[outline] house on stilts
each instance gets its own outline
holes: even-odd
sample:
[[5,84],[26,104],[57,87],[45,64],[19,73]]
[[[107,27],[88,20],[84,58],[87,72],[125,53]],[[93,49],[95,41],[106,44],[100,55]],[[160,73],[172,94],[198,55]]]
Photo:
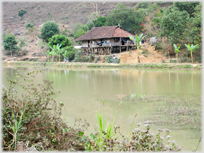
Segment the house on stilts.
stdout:
[[113,53],[119,53],[123,51],[126,51],[134,49],[136,47],[133,41],[129,39],[130,34],[131,35],[135,37],[134,35],[122,29],[118,26],[109,26],[105,27],[95,27],[93,28],[85,34],[75,39],[75,41],[82,41],[83,56],[84,55],[94,54],[103,55],[109,55]]

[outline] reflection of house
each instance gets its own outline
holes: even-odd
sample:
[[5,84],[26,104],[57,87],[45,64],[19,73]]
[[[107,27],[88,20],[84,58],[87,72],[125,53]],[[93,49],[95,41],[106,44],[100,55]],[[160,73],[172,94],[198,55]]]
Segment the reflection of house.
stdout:
[[130,35],[134,36],[134,35],[122,29],[118,26],[108,26],[106,27],[95,27],[89,31],[85,34],[74,40],[77,41],[82,41],[82,45],[83,53],[88,55],[89,54],[100,54],[98,55],[110,54],[114,52],[128,51],[129,50],[136,46],[134,44],[129,38]]

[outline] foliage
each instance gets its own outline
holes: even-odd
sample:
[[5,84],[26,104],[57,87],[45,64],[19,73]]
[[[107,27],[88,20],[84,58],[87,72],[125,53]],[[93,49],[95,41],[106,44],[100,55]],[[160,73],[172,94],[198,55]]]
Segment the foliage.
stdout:
[[[68,56],[71,61],[74,58],[75,52],[73,45],[70,39],[67,37],[63,35],[53,35],[55,36],[51,36],[53,37],[49,39],[48,47],[49,46],[50,46],[51,50],[54,45],[57,46],[58,44],[60,45],[61,43],[61,50],[58,49],[58,52],[56,47],[56,53],[57,51],[60,58],[60,54],[63,55],[65,59],[65,55],[67,58]],[[60,50],[60,53],[59,52]],[[67,53],[64,53],[65,52]]]
[[143,33],[141,33],[138,37],[137,33],[135,37],[134,37],[130,35],[129,38],[134,42],[135,42],[138,52],[139,55],[140,44],[139,43],[147,36],[143,36]]
[[176,53],[177,62],[178,64],[178,54],[180,47],[178,43],[178,48],[176,44],[173,44],[175,53]]
[[116,6],[116,8],[112,10],[109,14],[106,19],[106,26],[114,26],[119,24],[123,29],[131,33],[135,33],[141,30],[141,27],[139,26],[141,22],[144,18],[144,16],[141,12],[137,11],[136,12],[134,8],[127,8],[124,4],[118,3]]
[[97,114],[99,125],[99,131],[96,135],[91,133],[90,137],[86,137],[88,141],[86,141],[85,146],[86,151],[96,151],[111,152],[140,151],[178,151],[182,150],[179,148],[174,140],[172,141],[170,140],[171,136],[169,134],[171,131],[168,129],[158,129],[158,133],[155,135],[152,133],[150,133],[150,125],[152,121],[148,121],[144,122],[144,126],[147,128],[143,130],[139,128],[141,124],[141,123],[136,124],[138,127],[133,130],[131,134],[131,139],[126,138],[125,136],[118,132],[119,127],[114,127],[112,123],[110,126],[107,126],[106,122],[102,121],[102,117],[98,114]]
[[138,2],[136,6],[136,8],[148,8],[149,3],[147,2]]
[[48,46],[53,46],[54,45],[61,44],[61,47],[64,48],[68,46],[72,46],[73,48],[73,45],[70,39],[67,37],[63,35],[55,35],[53,36],[49,39]]
[[50,51],[48,50],[47,49],[48,61],[49,63],[49,56],[51,56],[52,55]]
[[158,41],[154,43],[155,50],[162,49],[161,44],[161,43],[162,42]]
[[89,29],[90,30],[88,26],[89,25],[84,24],[86,25],[82,25],[81,23],[77,23],[79,24],[76,24],[74,30],[73,31],[74,39],[75,39],[86,33]]
[[11,34],[8,34],[8,35],[4,37],[3,43],[4,47],[4,50],[12,52],[11,53],[11,57],[12,55],[12,53],[16,51],[18,48],[17,46],[18,42],[19,41],[17,41],[15,36]]
[[74,62],[79,62],[82,56],[82,52],[83,54],[82,50],[76,50],[76,53],[74,58]]
[[24,14],[28,12],[27,11],[22,9],[18,11],[18,16],[23,17]]
[[74,40],[75,39],[86,33],[87,32],[81,29],[79,30],[78,30],[74,36]]
[[191,53],[191,59],[193,64],[193,54],[192,54],[194,50],[195,52],[195,49],[199,48],[199,47],[198,43],[197,45],[190,44],[192,45],[188,44],[188,46],[186,43],[185,45],[187,48]]
[[106,21],[106,17],[99,16],[97,19],[97,20],[94,21],[95,28],[96,27],[103,27],[105,25]]
[[185,11],[184,10],[188,12],[190,15],[190,17],[194,17],[193,13],[195,12],[195,7],[200,3],[198,2],[175,2],[174,5],[176,7],[181,11]]
[[[45,70],[36,70],[32,71],[23,73],[17,73],[13,79],[9,79],[10,85],[8,89],[3,86],[2,99],[2,117],[3,131],[2,135],[3,141],[2,146],[4,151],[17,151],[17,142],[22,141],[27,144],[26,149],[27,151],[31,148],[36,146],[37,151],[50,150],[56,149],[54,150],[62,151],[66,150],[69,151],[82,148],[84,150],[82,146],[84,142],[81,139],[81,135],[77,134],[82,130],[76,128],[78,126],[71,127],[67,126],[60,117],[62,108],[63,107],[62,102],[60,103],[56,102],[53,98],[57,93],[52,91],[53,87],[51,82],[44,80],[42,84],[33,85],[33,79],[36,75]],[[20,95],[18,92],[19,88],[23,91]]]
[[43,26],[41,30],[41,35],[43,40],[47,42],[48,42],[49,38],[50,38],[54,35],[59,33],[60,32],[57,24],[53,22],[49,21],[47,21]]
[[25,28],[33,28],[35,26],[33,24],[29,23],[28,22],[25,26]]
[[161,19],[160,27],[161,29],[161,36],[167,36],[170,40],[172,44],[175,43],[179,43],[179,39],[181,39],[185,30],[186,25],[189,19],[189,15],[186,11],[180,12],[177,7],[170,6],[164,14],[162,18]]
[[[52,46],[48,46],[52,49],[52,52],[56,53],[54,54],[59,56],[59,63],[60,61],[60,55],[64,50],[64,48],[59,48],[61,47],[61,43],[60,46],[58,43],[57,45],[53,45],[53,48]],[[49,54],[49,53],[48,52],[48,54]]]

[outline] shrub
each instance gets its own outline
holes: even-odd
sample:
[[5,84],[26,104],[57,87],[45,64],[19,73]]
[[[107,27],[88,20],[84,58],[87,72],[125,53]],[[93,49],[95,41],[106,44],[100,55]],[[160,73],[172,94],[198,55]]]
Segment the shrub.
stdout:
[[33,24],[29,23],[27,24],[26,24],[25,28],[33,28],[35,26]]
[[[6,89],[4,86],[2,94],[2,98],[3,136],[3,150],[12,151],[17,151],[17,142],[22,141],[27,144],[27,150],[32,147],[37,146],[37,150],[52,150],[54,149],[59,151],[68,150],[80,150],[78,149],[84,150],[83,143],[80,139],[81,135],[79,135],[80,130],[74,130],[77,128],[72,128],[67,126],[60,117],[61,115],[61,111],[63,106],[63,102],[57,103],[52,97],[59,93],[52,92],[52,82],[44,80],[43,84],[34,85],[32,78],[43,70],[35,70],[37,71],[26,72],[22,74],[18,72],[13,79],[9,79],[10,84],[10,88]],[[22,94],[17,93],[16,87],[20,87],[23,91]]]
[[155,50],[162,49],[161,45],[159,41],[158,41],[154,43]]
[[28,12],[27,11],[22,9],[19,11],[18,10],[18,15],[21,17],[23,17],[24,14]]

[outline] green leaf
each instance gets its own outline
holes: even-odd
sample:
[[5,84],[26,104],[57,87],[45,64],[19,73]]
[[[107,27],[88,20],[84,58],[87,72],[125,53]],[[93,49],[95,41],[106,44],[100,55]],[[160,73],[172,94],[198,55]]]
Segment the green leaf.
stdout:
[[102,120],[101,115],[99,114],[97,114],[98,121],[100,130],[102,132],[103,131]]

